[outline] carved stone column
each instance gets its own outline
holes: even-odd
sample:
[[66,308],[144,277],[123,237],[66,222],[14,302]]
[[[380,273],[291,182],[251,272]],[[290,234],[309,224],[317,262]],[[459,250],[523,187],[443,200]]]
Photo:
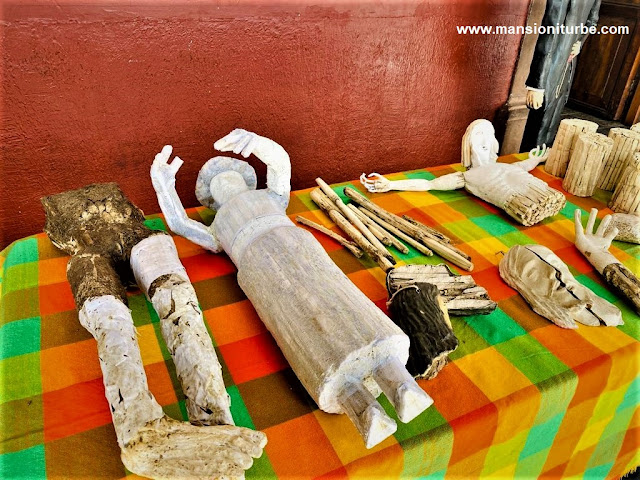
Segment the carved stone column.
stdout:
[[[506,113],[506,122],[504,138],[501,144],[500,155],[515,153],[519,152],[519,150],[528,116],[529,110],[525,104],[526,92],[525,86],[538,36],[537,34],[525,34],[522,39],[520,51],[513,78],[509,97],[505,105]],[[545,11],[546,0],[531,0],[526,26],[531,28],[535,24],[540,25]]]

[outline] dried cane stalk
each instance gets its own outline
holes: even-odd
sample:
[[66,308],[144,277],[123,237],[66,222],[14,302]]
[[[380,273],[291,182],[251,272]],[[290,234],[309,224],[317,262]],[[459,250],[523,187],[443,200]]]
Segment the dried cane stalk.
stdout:
[[297,222],[321,232],[325,234],[336,241],[349,250],[352,254],[358,258],[362,257],[364,252],[353,242],[347,240],[343,237],[337,234],[329,229],[306,218],[301,216],[296,216],[296,220]]
[[348,204],[348,206],[373,233],[379,232],[378,237],[382,243],[389,246],[393,246],[404,254],[408,254],[409,252],[408,248],[398,240],[390,233],[383,229],[383,228],[361,212],[354,204]]

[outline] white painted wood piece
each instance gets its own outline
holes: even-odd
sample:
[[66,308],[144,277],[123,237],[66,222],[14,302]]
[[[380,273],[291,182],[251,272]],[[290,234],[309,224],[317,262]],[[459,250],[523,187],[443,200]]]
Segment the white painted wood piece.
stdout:
[[640,214],[640,152],[637,152],[627,164],[611,198],[609,206],[614,212],[632,214]]
[[515,245],[505,254],[499,265],[499,272],[505,282],[520,293],[535,312],[561,327],[571,329],[577,328],[576,322],[591,326],[605,325],[614,327],[623,323],[620,310],[575,280],[565,263],[549,249],[541,245]]
[[611,222],[606,233],[608,234],[615,227],[618,231],[618,232],[614,239],[615,240],[632,243],[640,244],[640,214],[633,214],[615,213],[611,215]]
[[[395,424],[374,399],[382,390],[380,383],[394,385],[396,395],[389,399],[407,420],[430,406],[433,400],[411,379],[400,382],[408,356],[409,338],[364,295],[333,262],[311,233],[294,225],[286,215],[279,192],[271,188],[268,178],[266,191],[237,188],[235,195],[226,193],[209,230],[238,268],[238,282],[278,344],[295,373],[321,409],[330,413],[347,413],[362,435],[369,449],[395,431]],[[237,151],[242,144],[251,145],[245,138],[256,134],[237,135],[233,133],[215,143],[216,148]],[[174,182],[153,182],[160,186],[159,197],[174,198],[165,191],[174,188]],[[221,186],[210,180],[212,198],[219,200]],[[274,171],[275,177],[289,175],[290,170]],[[395,378],[389,378],[389,371],[395,372]],[[174,204],[169,213],[180,208]],[[236,171],[230,175],[242,176]]]
[[618,184],[623,172],[632,160],[636,152],[640,151],[640,132],[638,132],[623,128],[611,128],[608,135],[614,141],[612,149],[605,161],[598,183],[598,188],[609,191],[613,191]]

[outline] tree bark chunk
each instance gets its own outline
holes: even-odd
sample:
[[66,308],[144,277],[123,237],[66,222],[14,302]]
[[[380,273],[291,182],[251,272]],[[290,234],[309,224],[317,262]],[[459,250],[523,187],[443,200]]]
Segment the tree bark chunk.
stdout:
[[434,378],[447,363],[448,355],[458,347],[458,341],[454,334],[446,312],[438,295],[438,287],[427,283],[418,283],[398,289],[388,302],[389,310],[394,321],[411,339],[409,359],[407,365],[408,372],[417,377],[429,379]]
[[613,263],[604,268],[603,274],[608,285],[612,287],[617,293],[628,301],[633,307],[636,313],[640,315],[640,279],[636,276],[626,267],[622,264],[618,263]]

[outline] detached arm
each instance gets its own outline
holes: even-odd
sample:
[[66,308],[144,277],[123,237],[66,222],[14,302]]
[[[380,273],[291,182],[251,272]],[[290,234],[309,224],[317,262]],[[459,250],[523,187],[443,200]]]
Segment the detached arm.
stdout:
[[282,146],[270,139],[242,129],[235,129],[228,135],[215,142],[214,148],[220,151],[232,151],[236,154],[240,154],[245,158],[249,157],[252,153],[267,166],[267,188],[282,197],[289,198],[290,191],[291,165],[289,156]]
[[575,244],[578,249],[585,257],[604,278],[607,284],[617,293],[628,300],[633,306],[636,312],[640,314],[640,279],[635,275],[608,251],[612,242],[619,230],[615,227],[606,232],[612,218],[609,214],[604,217],[595,234],[592,233],[598,211],[594,208],[590,213],[586,228],[583,232],[581,221],[581,212],[577,208],[574,215],[576,239]]
[[175,175],[183,163],[179,157],[175,157],[173,162],[169,165],[168,161],[173,148],[167,144],[156,156],[151,168],[151,175],[152,183],[157,195],[158,202],[170,229],[175,233],[215,253],[221,252],[222,247],[212,230],[200,223],[188,217],[175,188]]
[[549,154],[549,150],[545,144],[543,144],[542,147],[538,146],[529,152],[529,158],[525,160],[518,162],[514,163],[514,165],[519,167],[528,172],[536,168],[539,164],[545,162]]
[[465,187],[464,173],[458,171],[457,173],[447,174],[432,180],[419,179],[415,179],[392,181],[377,173],[368,174],[368,176],[363,173],[360,178],[361,182],[369,192],[374,193],[386,192],[391,190],[412,191],[447,190],[455,190]]

